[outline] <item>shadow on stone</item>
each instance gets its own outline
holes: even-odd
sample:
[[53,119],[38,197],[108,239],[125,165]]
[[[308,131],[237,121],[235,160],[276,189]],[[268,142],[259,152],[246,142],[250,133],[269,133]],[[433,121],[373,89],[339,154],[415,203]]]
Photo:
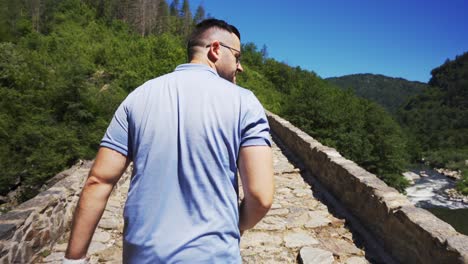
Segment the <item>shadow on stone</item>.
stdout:
[[[304,180],[311,188],[313,197],[325,205],[333,216],[340,219],[345,219],[345,226],[352,234],[352,238],[356,246],[362,249],[365,249],[365,258],[371,263],[379,264],[381,263],[390,264],[397,263],[383,248],[377,241],[375,237],[368,231],[363,226],[356,217],[355,217],[318,181],[316,177],[309,172],[303,162],[299,159],[283,144],[279,138],[272,133],[272,138],[284,155],[289,161],[293,165],[300,170],[300,174]],[[298,263],[304,263],[298,253],[297,259]]]

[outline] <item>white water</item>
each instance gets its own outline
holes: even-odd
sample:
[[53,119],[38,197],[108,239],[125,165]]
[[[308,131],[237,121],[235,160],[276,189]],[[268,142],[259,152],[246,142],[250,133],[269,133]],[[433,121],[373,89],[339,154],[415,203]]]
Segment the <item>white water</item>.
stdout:
[[[438,207],[442,207],[450,209],[459,209],[468,208],[468,204],[458,201],[450,200],[448,196],[444,191],[444,190],[455,187],[455,182],[451,179],[434,171],[430,170],[426,170],[428,177],[421,177],[421,179],[415,180],[415,184],[407,188],[406,189],[408,199],[414,204],[419,207],[425,208]],[[418,174],[419,174],[419,171],[413,171]]]

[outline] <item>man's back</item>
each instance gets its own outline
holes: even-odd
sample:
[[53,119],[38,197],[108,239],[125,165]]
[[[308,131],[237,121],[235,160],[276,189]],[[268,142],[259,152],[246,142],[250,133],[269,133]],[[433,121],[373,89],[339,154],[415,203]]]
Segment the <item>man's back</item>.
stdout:
[[[265,216],[273,203],[274,184],[268,123],[261,105],[252,93],[235,85],[237,73],[242,72],[240,34],[237,28],[221,20],[210,18],[197,24],[187,42],[187,54],[190,63],[177,67],[175,72],[147,82],[129,95],[117,110],[102,141],[94,163],[84,186],[74,215],[69,242],[63,263],[87,263],[86,254],[94,232],[113,188],[130,162],[134,161],[134,170],[124,214],[124,263],[240,263],[239,241],[240,233],[251,228]],[[244,198],[238,207],[236,169],[243,181]]]
[[237,192],[237,160],[240,147],[252,145],[269,145],[268,127],[262,107],[252,93],[220,78],[215,71],[205,65],[195,64],[186,64],[178,67],[175,72],[147,82],[132,93],[119,108],[101,145],[114,149],[131,158],[134,162],[134,170],[124,214],[125,224],[124,237],[124,259],[133,263],[144,263],[188,261],[193,262],[240,262],[238,242],[239,238]]

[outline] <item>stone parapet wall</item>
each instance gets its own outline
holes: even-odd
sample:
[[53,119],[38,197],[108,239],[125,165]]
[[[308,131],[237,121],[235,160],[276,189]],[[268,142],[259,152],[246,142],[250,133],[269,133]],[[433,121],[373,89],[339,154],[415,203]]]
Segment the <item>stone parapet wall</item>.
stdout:
[[271,113],[267,113],[270,125],[273,132],[304,164],[312,174],[316,178],[369,230],[382,245],[388,253],[403,263],[468,263],[468,237],[459,233],[452,227],[425,210],[412,205],[406,197],[387,185],[376,176],[368,172],[353,162],[342,157],[335,149],[324,146],[307,134],[280,117]]
[[[48,189],[42,192],[35,197],[21,204],[14,209],[0,216],[0,264],[7,263],[31,263],[41,254],[47,255],[51,248],[69,227],[72,219],[73,212],[76,206],[82,186],[87,178],[92,162],[87,160],[86,162],[80,162],[71,168],[58,174],[54,179],[61,179]],[[129,178],[127,177],[122,177],[116,187],[117,188]]]

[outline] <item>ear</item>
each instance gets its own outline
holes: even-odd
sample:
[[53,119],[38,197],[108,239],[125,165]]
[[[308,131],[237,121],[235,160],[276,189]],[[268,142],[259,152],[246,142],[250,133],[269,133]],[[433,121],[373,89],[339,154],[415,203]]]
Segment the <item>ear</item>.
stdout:
[[219,41],[213,41],[208,52],[208,57],[212,62],[216,62],[220,57],[220,46]]

